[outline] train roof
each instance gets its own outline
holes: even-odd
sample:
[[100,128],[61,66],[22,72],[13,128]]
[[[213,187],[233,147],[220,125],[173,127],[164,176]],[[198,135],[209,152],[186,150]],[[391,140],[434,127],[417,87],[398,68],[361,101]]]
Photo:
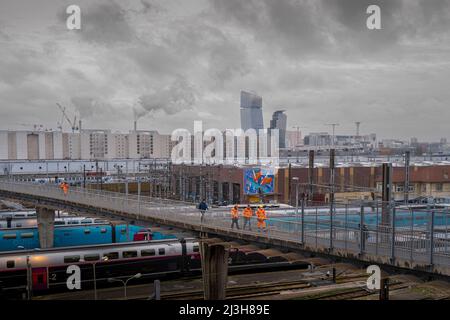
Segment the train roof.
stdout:
[[[106,222],[101,222],[103,223],[93,223],[73,224],[55,225],[55,228],[78,228],[97,227],[106,227],[110,226],[110,223]],[[11,231],[11,232],[29,229],[37,229],[37,226],[24,226],[24,227],[4,228],[0,228],[0,231]]]
[[[20,250],[8,251],[0,252],[0,258],[2,257],[16,255],[20,255],[38,253],[54,253],[72,251],[78,251],[86,249],[98,249],[119,248],[123,248],[151,244],[170,244],[179,243],[181,239],[164,239],[162,240],[138,241],[119,243],[99,244],[79,246],[74,246],[53,248],[41,249],[37,248],[32,250]],[[194,238],[185,238],[184,240],[187,242],[193,242],[197,240]]]

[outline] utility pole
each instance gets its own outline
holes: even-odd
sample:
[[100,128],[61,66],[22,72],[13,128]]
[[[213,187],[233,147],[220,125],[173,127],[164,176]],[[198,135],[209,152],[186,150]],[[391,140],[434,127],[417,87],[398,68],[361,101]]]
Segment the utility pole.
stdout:
[[409,201],[409,194],[410,174],[410,151],[406,151],[405,154],[405,174],[404,193],[404,199],[405,205],[407,205]]
[[308,180],[309,188],[308,193],[309,193],[308,197],[310,201],[311,205],[312,204],[313,198],[313,193],[314,173],[314,159],[315,155],[314,150],[310,150],[309,153],[309,159],[308,176]]
[[390,224],[390,209],[392,198],[392,180],[393,170],[392,163],[383,163],[382,166],[382,224],[386,226]]
[[83,187],[85,190],[86,186],[86,167],[84,163],[83,165]]
[[334,231],[333,228],[334,202],[334,198],[335,172],[335,151],[334,149],[330,149],[330,162],[329,166],[330,176],[330,193],[329,197],[330,205],[330,250],[334,249],[333,248],[333,235]]

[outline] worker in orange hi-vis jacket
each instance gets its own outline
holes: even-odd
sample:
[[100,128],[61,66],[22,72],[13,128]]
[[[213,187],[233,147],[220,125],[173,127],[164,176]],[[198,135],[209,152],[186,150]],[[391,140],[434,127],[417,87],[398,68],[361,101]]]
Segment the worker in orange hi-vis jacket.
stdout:
[[232,221],[231,228],[234,229],[235,224],[236,226],[236,227],[239,231],[239,228],[240,230],[238,222],[239,218],[239,214],[238,207],[236,204],[231,210],[231,215]]
[[243,231],[244,230],[247,225],[248,224],[250,232],[251,230],[251,226],[250,221],[251,223],[251,218],[253,215],[253,211],[249,204],[243,211],[244,221]]
[[260,229],[266,230],[266,224],[265,220],[267,219],[266,212],[262,205],[260,205],[256,213],[257,217],[257,223],[258,231],[262,230]]
[[60,185],[60,187],[63,191],[65,196],[66,194],[67,196],[69,189],[69,184],[65,182],[63,182]]

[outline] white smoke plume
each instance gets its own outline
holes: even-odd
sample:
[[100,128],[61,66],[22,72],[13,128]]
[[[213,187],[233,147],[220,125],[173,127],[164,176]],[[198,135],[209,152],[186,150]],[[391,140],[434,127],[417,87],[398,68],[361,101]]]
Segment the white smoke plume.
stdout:
[[140,96],[138,101],[138,106],[133,108],[135,120],[147,115],[152,115],[156,112],[161,111],[168,115],[173,115],[185,110],[190,110],[196,101],[194,90],[184,78],[178,77],[173,83],[168,86],[159,89],[150,94],[145,94]]

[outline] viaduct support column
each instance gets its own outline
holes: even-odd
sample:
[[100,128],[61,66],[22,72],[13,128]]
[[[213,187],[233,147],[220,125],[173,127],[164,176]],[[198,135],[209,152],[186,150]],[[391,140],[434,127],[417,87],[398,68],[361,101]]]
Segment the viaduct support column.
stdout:
[[226,297],[226,291],[228,271],[229,243],[225,243],[218,239],[205,239],[201,241],[201,254],[204,294],[205,300],[224,300]]
[[52,248],[54,243],[54,222],[55,214],[54,210],[51,210],[47,208],[41,207],[37,207],[37,219],[39,236],[40,248],[43,249],[48,248]]

